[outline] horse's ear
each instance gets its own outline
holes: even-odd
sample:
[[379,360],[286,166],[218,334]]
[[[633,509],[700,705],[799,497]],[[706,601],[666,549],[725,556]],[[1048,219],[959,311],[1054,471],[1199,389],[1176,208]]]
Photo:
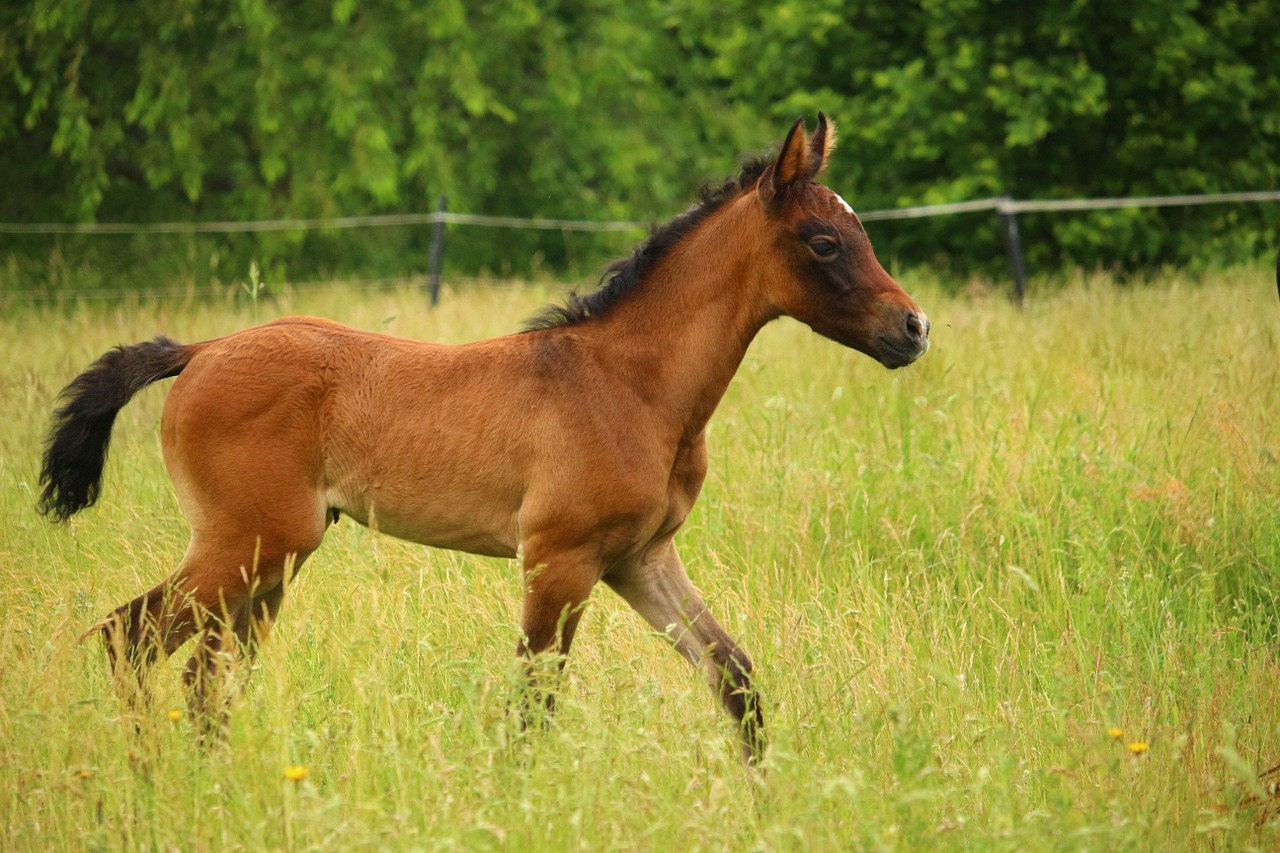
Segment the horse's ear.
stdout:
[[837,136],[835,123],[827,118],[824,113],[819,112],[817,126],[809,142],[810,154],[810,163],[815,177],[823,172],[827,165],[830,154],[835,147]]
[[812,177],[810,148],[803,118],[799,118],[793,125],[783,143],[778,155],[763,177],[761,185],[761,193],[771,200],[780,197],[788,187],[798,180],[808,181]]

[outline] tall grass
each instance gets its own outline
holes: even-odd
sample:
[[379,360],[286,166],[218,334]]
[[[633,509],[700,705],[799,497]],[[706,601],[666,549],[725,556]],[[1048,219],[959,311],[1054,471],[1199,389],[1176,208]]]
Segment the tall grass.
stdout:
[[102,502],[61,530],[33,513],[39,446],[56,391],[109,345],[164,333],[186,341],[232,332],[260,313],[315,313],[398,334],[455,342],[506,332],[555,293],[528,285],[449,294],[434,312],[415,291],[285,294],[273,305],[146,303],[23,309],[0,321],[0,503],[0,849],[683,849],[1273,849],[1280,827],[1255,774],[1279,762],[1280,384],[1280,309],[1262,271],[1246,270],[1200,283],[1169,275],[1146,286],[1119,287],[1101,277],[1036,297],[1021,311],[997,296],[946,296],[932,283],[905,281],[934,319],[934,349],[920,364],[893,374],[787,320],[769,326],[753,347],[711,426],[712,475],[680,539],[683,557],[712,607],[756,660],[773,747],[759,773],[741,766],[731,730],[697,676],[605,589],[594,596],[577,638],[558,715],[548,731],[520,732],[507,709],[515,687],[519,574],[515,564],[419,548],[340,523],[296,580],[222,747],[201,750],[185,717],[175,658],[157,672],[155,711],[136,735],[112,694],[99,647],[76,639],[94,620],[167,574],[185,547],[185,528],[160,459],[157,424],[165,387],[145,391],[119,417]]

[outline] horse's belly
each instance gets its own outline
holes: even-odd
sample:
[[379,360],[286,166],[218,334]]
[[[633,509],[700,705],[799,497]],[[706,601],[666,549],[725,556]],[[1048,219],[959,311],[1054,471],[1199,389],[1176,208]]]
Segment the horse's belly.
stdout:
[[358,495],[330,494],[330,506],[375,531],[428,546],[461,551],[487,556],[513,558],[517,552],[515,515],[499,511],[491,504],[468,505],[466,499],[455,495],[452,501],[431,501],[419,496],[413,499],[396,499],[396,495],[378,494],[382,490],[374,489]]

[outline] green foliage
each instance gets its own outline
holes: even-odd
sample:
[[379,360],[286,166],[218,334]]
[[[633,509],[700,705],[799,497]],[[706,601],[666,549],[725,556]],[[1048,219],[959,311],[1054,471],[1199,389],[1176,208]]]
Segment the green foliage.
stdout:
[[[1280,187],[1280,55],[1280,21],[1269,4],[1142,1],[1128,4],[1077,2],[1024,3],[935,0],[898,4],[799,3],[741,2],[735,25],[715,39],[718,68],[734,82],[733,94],[771,105],[777,118],[824,109],[842,118],[843,146],[837,151],[831,181],[850,190],[865,209],[994,197],[1041,198],[1178,194]],[[1260,255],[1262,245],[1274,249],[1275,207],[1024,216],[1022,226],[1032,264],[1137,265],[1170,262],[1214,265]],[[876,226],[882,247],[892,256],[979,262],[1000,251],[994,221],[943,219]],[[733,72],[754,66],[755,73],[738,76]]]
[[[450,197],[452,209],[520,216],[607,218],[658,216],[689,189],[690,175],[726,170],[739,143],[730,115],[693,123],[671,120],[678,112],[715,113],[679,59],[686,51],[660,19],[658,4],[638,4],[623,18],[607,3],[474,5],[455,0],[323,4],[187,3],[102,8],[70,0],[52,0],[7,12],[0,35],[0,105],[11,120],[0,125],[0,144],[23,155],[4,158],[0,176],[12,190],[0,198],[0,219],[23,221],[132,221],[259,219],[432,209],[439,195]],[[221,257],[212,264],[224,278],[243,270],[251,255],[294,263],[306,272],[342,270],[348,250],[366,235],[280,233],[220,240]],[[564,262],[563,237],[456,233],[449,254],[467,267],[507,268],[540,251],[551,266]],[[381,248],[384,256],[402,256],[416,234],[404,233]]]
[[[453,210],[517,216],[654,220],[681,210],[698,180],[732,171],[736,155],[775,141],[794,116],[824,110],[839,121],[844,138],[830,180],[864,210],[1004,195],[1033,198],[1211,192],[1280,187],[1280,20],[1268,2],[1009,3],[998,0],[921,0],[900,4],[820,0],[731,0],[715,4],[589,0],[477,4],[454,0],[343,0],[327,5],[247,0],[134,5],[43,0],[0,10],[0,221],[135,221],[261,219],[430,210],[443,194]],[[257,257],[270,277],[401,274],[421,267],[422,229],[385,232],[279,233],[209,237],[4,238],[0,250],[44,263],[58,255],[107,279],[128,280],[142,261],[162,275],[232,279]],[[1032,267],[1187,263],[1209,267],[1257,258],[1273,245],[1274,206],[1024,216],[1022,227]],[[617,239],[456,228],[446,257],[457,271],[587,268],[625,248]],[[994,215],[877,224],[876,241],[890,258],[973,268],[1000,263],[1001,247]]]

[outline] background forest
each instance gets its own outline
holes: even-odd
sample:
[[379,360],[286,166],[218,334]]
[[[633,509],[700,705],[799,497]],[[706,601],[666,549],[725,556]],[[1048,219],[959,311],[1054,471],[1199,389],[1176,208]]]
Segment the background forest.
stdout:
[[[863,210],[1006,196],[1027,199],[1200,193],[1280,188],[1280,18],[1271,2],[918,0],[891,4],[830,0],[467,2],[460,0],[340,0],[329,4],[228,0],[135,4],[42,0],[0,6],[0,222],[147,222],[267,219],[431,211],[443,194],[454,211],[495,215],[657,221],[683,210],[698,182],[733,172],[741,154],[767,149],[796,117],[823,110],[839,122],[842,141],[827,181]],[[0,289],[237,279],[254,259],[274,278],[403,276],[426,265],[426,227],[179,236],[0,235]],[[1257,259],[1275,251],[1276,204],[1023,216],[1028,261],[1039,270],[1076,266],[1127,269],[1173,264],[1209,269]],[[451,227],[446,268],[455,273],[589,273],[640,237]],[[1004,269],[997,217],[985,214],[876,224],[872,234],[885,261],[968,273]]]

